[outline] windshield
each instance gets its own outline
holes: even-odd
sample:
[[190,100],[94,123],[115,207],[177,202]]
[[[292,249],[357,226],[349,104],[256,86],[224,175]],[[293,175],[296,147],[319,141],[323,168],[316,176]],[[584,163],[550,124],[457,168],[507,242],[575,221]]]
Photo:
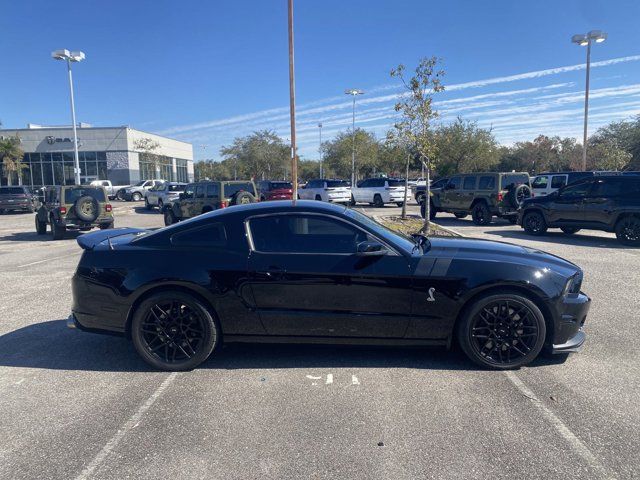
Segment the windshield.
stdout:
[[407,252],[411,252],[415,246],[415,242],[410,236],[394,231],[372,219],[372,218],[359,212],[359,211],[351,209],[346,209],[345,214],[351,218],[368,227],[369,228],[381,237],[399,246]]
[[181,192],[185,190],[186,185],[182,184],[184,185],[169,185],[168,187],[168,191],[171,192]]
[[145,181],[141,181],[137,183],[133,186],[142,186],[147,182]]
[[391,179],[387,180],[389,187],[405,186],[405,180],[397,179]]

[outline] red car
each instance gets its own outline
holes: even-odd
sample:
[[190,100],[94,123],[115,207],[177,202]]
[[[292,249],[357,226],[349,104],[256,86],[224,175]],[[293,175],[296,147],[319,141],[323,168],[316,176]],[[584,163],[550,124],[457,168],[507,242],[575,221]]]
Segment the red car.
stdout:
[[265,180],[257,182],[258,197],[260,201],[281,200],[291,200],[293,191],[291,182],[282,181],[273,181]]

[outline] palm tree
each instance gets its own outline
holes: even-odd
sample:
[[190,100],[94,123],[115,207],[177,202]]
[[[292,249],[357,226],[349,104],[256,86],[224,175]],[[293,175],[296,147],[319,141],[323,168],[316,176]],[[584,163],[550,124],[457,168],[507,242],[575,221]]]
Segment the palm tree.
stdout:
[[12,177],[15,172],[17,174],[18,184],[22,185],[22,176],[21,174],[23,170],[30,167],[22,162],[24,156],[24,152],[20,146],[20,139],[17,135],[14,137],[0,139],[0,158],[4,175],[6,175],[8,185],[12,185]]

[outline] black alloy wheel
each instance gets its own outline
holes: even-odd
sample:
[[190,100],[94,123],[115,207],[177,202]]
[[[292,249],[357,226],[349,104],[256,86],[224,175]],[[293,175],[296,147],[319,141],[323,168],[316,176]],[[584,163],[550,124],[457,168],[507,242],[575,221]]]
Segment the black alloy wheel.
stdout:
[[532,212],[525,214],[522,224],[524,228],[525,232],[534,235],[542,235],[547,231],[547,226],[543,216],[538,212]]
[[169,371],[191,370],[207,359],[218,343],[219,335],[217,325],[207,307],[196,298],[183,292],[159,292],[142,302],[135,312],[131,328],[132,340],[137,351],[147,363],[158,369]]
[[640,246],[640,218],[632,216],[628,216],[619,220],[616,225],[615,230],[616,236],[620,243],[630,246]]
[[374,207],[379,208],[380,208],[384,207],[384,203],[380,194],[375,194],[374,197]]
[[580,228],[574,227],[561,227],[561,231],[566,234],[569,235],[575,234],[576,232],[580,231]]
[[479,225],[487,225],[491,222],[492,218],[491,212],[485,203],[481,202],[475,205],[472,210],[472,219],[474,224]]
[[502,369],[518,368],[534,360],[540,352],[544,344],[546,329],[544,318],[539,308],[529,299],[518,294],[499,294],[482,298],[473,304],[459,326],[458,337],[461,347],[470,359],[481,366]]

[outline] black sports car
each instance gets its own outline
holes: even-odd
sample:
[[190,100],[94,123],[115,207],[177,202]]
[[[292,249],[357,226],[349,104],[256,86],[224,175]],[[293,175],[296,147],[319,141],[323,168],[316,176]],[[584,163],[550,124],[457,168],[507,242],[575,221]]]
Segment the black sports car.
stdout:
[[322,202],[304,201],[279,201],[237,206],[212,212],[155,231],[125,229],[96,232],[78,237],[83,253],[73,280],[73,308],[68,324],[86,331],[120,333],[131,339],[140,355],[150,364],[162,370],[187,370],[203,362],[224,342],[281,342],[450,346],[455,339],[474,362],[490,368],[516,368],[533,360],[544,347],[556,353],[576,351],[586,339],[582,329],[591,300],[581,292],[582,272],[578,266],[550,254],[510,244],[471,239],[408,237],[391,231],[356,210]]

